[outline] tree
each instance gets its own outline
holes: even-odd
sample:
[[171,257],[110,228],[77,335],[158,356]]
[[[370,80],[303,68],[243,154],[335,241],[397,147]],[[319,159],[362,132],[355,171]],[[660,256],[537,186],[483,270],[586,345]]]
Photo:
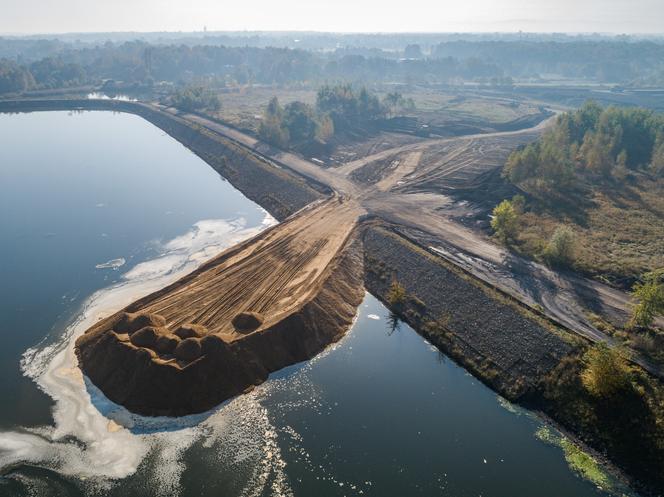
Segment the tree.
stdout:
[[575,237],[573,232],[567,225],[562,225],[557,227],[546,246],[544,253],[545,258],[551,265],[567,266],[571,265],[574,259],[574,253]]
[[664,314],[664,269],[660,269],[646,274],[642,277],[642,281],[637,283],[634,287],[632,294],[633,298],[637,301],[633,308],[632,317],[630,322],[631,326],[637,326],[648,327],[652,325],[656,316]]
[[623,355],[615,348],[611,348],[603,343],[599,343],[588,350],[584,356],[584,361],[585,367],[581,374],[581,380],[583,385],[590,394],[599,398],[609,400],[627,391],[631,385],[631,372],[627,361]]
[[509,200],[504,200],[493,209],[493,217],[491,221],[491,226],[498,237],[505,243],[512,239],[516,234],[518,223],[518,215],[512,204]]
[[323,143],[327,143],[334,135],[335,132],[333,120],[327,115],[323,115],[318,118],[316,133],[316,137],[319,141]]
[[655,175],[660,176],[664,176],[664,131],[659,131],[657,136],[653,150],[651,161],[651,170]]
[[402,112],[407,111],[411,111],[415,109],[415,104],[412,98],[404,98],[402,94],[398,92],[389,92],[383,99],[383,105],[391,116],[395,116]]
[[221,108],[221,102],[218,96],[208,88],[200,85],[191,85],[177,90],[171,97],[172,105],[180,109],[189,111],[204,110],[203,109],[217,111]]
[[287,148],[290,140],[287,128],[284,127],[281,121],[275,118],[267,118],[260,122],[258,133],[261,139],[270,144],[280,148]]
[[294,101],[285,106],[283,114],[283,124],[288,130],[290,138],[291,144],[296,145],[300,145],[309,143],[313,141],[316,135],[316,131],[317,125],[314,110],[310,105],[299,101]]
[[0,94],[4,93],[19,92],[27,90],[35,85],[35,81],[31,73],[25,68],[11,61],[4,59],[0,59]]
[[320,114],[328,115],[333,121],[337,131],[345,128],[364,124],[385,116],[385,109],[375,94],[362,87],[357,91],[349,84],[341,84],[336,86],[324,85],[318,90],[316,106]]
[[417,59],[422,58],[423,54],[421,48],[419,44],[410,44],[405,47],[404,52],[404,57],[411,59]]
[[258,133],[261,139],[270,144],[280,148],[288,148],[290,141],[289,131],[284,124],[284,111],[279,102],[277,97],[273,97],[269,102],[265,110],[261,124],[260,122]]
[[507,160],[503,173],[511,182],[533,192],[549,194],[554,198],[558,197],[571,187],[589,185],[612,177],[619,181],[624,180],[632,170],[650,168],[653,173],[660,174],[664,171],[664,116],[645,109],[608,107],[603,108],[592,102],[587,102],[579,111],[563,114],[558,118],[555,125],[542,135],[538,141],[514,151]]

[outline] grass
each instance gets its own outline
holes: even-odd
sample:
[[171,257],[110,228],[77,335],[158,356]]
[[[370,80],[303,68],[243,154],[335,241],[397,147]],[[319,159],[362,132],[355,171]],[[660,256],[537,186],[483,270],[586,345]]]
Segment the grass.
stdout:
[[560,224],[568,224],[576,237],[575,258],[575,269],[601,280],[622,287],[630,287],[634,280],[645,272],[654,270],[664,265],[664,179],[656,180],[641,176],[635,183],[619,191],[615,188],[605,188],[594,191],[590,202],[583,206],[577,205],[576,211],[568,212],[549,206],[536,206],[521,216],[514,248],[537,259],[541,259],[546,243]]
[[495,124],[508,122],[529,114],[534,114],[538,112],[538,108],[528,103],[512,101],[499,98],[484,98],[480,96],[461,96],[457,93],[453,92],[430,91],[425,89],[421,89],[404,95],[413,99],[417,110],[416,114],[421,114],[422,120],[432,119],[437,120],[441,119],[459,121],[482,121]]
[[260,121],[265,108],[272,97],[276,96],[282,106],[297,100],[311,104],[315,104],[316,96],[316,89],[271,87],[238,87],[219,94],[222,104],[222,108],[212,115],[240,128],[253,130],[257,132]]
[[[496,123],[508,122],[526,115],[537,113],[539,109],[531,104],[495,98],[484,98],[480,96],[459,96],[457,92],[447,92],[422,88],[415,88],[407,90],[400,90],[406,98],[412,98],[416,105],[415,115],[426,122],[461,121]],[[228,89],[218,94],[223,107],[212,115],[238,127],[257,131],[261,116],[270,99],[276,95],[282,105],[297,100],[312,104],[316,102],[316,88],[302,87],[251,87],[247,86]],[[375,88],[381,98],[394,88]]]

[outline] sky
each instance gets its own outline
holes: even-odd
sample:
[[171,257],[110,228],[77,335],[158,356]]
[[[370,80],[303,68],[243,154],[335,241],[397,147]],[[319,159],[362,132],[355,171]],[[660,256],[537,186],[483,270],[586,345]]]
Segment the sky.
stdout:
[[0,34],[18,34],[127,31],[199,31],[206,27],[209,31],[232,30],[292,30],[348,32],[541,32],[664,33],[664,0],[358,0],[46,0],[0,0]]

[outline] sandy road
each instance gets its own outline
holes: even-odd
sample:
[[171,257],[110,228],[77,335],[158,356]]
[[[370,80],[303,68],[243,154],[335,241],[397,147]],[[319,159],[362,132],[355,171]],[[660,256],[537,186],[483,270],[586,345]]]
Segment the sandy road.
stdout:
[[551,124],[552,124],[556,116],[555,115],[542,121],[534,127],[515,131],[490,133],[462,136],[464,137],[440,138],[427,139],[423,141],[387,149],[381,151],[346,163],[336,168],[336,172],[342,175],[347,176],[357,169],[376,161],[385,159],[391,156],[405,152],[419,151],[426,150],[435,146],[443,146],[447,144],[457,147],[461,144],[472,141],[477,138],[505,137],[510,136],[518,137],[524,135],[529,135],[533,138]]
[[263,325],[255,331],[269,327],[291,313],[317,293],[331,262],[344,246],[363,210],[357,202],[335,196],[330,199],[311,205],[283,222],[252,239],[224,252],[187,277],[151,296],[151,300],[141,303],[141,310],[162,315],[173,330],[184,323],[194,323],[206,326],[210,332],[219,334],[228,342],[245,335],[237,332],[230,322],[238,313],[249,311],[264,316]]

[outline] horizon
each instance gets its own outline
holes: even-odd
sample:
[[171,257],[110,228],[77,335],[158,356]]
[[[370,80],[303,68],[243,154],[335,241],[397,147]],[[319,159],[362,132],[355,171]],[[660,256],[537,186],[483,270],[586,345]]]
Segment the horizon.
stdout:
[[386,31],[354,31],[332,30],[280,29],[226,29],[214,30],[202,28],[203,29],[185,30],[109,30],[72,31],[8,32],[0,32],[0,37],[23,37],[93,35],[127,35],[131,34],[150,35],[170,34],[187,35],[217,35],[226,34],[239,35],[268,34],[279,35],[296,34],[319,35],[442,35],[450,36],[459,35],[471,36],[506,35],[543,35],[576,37],[593,36],[619,37],[623,36],[632,37],[664,37],[664,29],[660,31],[627,32],[623,31],[536,31],[516,30],[456,31],[452,30],[430,31]]
[[[654,0],[636,0],[627,4],[618,0],[561,0],[554,5],[542,0],[504,0],[498,3],[487,0],[468,0],[462,3],[449,1],[413,0],[405,10],[402,5],[386,5],[378,0],[367,0],[359,4],[350,0],[340,0],[333,7],[319,0],[303,3],[296,0],[287,0],[277,3],[261,0],[222,8],[211,0],[172,0],[166,5],[157,0],[118,0],[108,7],[101,1],[92,9],[81,0],[64,0],[55,4],[42,0],[27,0],[5,6],[0,24],[0,32],[5,36],[22,36],[109,33],[131,33],[202,32],[205,26],[209,32],[309,32],[332,33],[516,33],[520,32],[541,33],[654,35],[663,34],[660,20],[664,17],[664,3]],[[33,17],[33,12],[41,12],[38,19]]]

